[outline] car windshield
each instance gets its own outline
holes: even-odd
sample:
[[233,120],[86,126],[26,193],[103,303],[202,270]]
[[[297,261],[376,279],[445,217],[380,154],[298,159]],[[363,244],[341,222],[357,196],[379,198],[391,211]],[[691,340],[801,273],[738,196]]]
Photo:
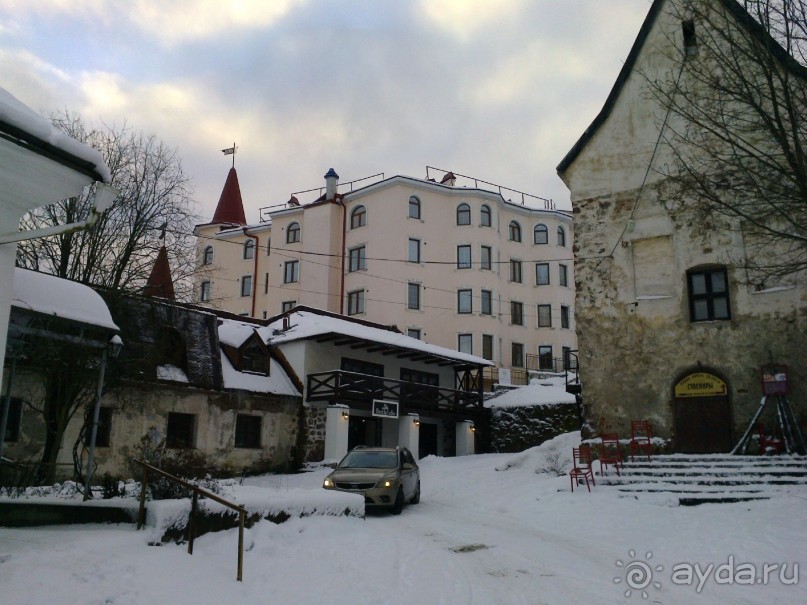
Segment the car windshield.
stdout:
[[352,451],[345,457],[339,465],[339,468],[370,468],[391,469],[397,467],[397,452],[373,451]]

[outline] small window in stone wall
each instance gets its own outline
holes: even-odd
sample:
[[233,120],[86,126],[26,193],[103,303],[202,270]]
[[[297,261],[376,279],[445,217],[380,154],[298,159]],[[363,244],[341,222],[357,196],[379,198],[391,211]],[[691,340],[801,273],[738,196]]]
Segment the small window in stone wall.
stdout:
[[158,331],[156,341],[156,350],[158,365],[172,365],[184,370],[187,370],[187,358],[185,341],[183,335],[176,329],[169,325],[162,325]]
[[242,414],[237,414],[235,432],[235,447],[240,448],[261,448],[261,430],[262,418],[258,416]]
[[[19,440],[21,428],[22,412],[23,400],[16,398],[11,398],[9,404],[4,441],[9,442],[15,442]],[[0,410],[2,410],[2,406],[0,406]],[[5,398],[4,394],[2,397]]]
[[166,447],[171,448],[191,448],[195,447],[196,420],[196,415],[184,413],[170,412],[168,416],[166,435]]
[[[111,442],[111,434],[112,408],[104,406],[99,408],[99,418],[96,433],[96,447],[109,447]],[[85,438],[85,444],[88,448],[91,444],[92,430],[91,423],[87,428]],[[92,421],[92,417],[90,417],[90,424]]]

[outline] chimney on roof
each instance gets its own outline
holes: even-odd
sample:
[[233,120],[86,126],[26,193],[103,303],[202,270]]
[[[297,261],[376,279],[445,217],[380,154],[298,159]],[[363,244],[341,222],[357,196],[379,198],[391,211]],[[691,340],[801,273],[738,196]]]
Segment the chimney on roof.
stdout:
[[324,177],[326,181],[326,192],[325,197],[326,201],[333,201],[336,196],[337,188],[339,177],[333,168],[331,167]]
[[449,186],[455,186],[456,179],[455,175],[451,172],[447,172],[443,177],[441,181],[441,184]]

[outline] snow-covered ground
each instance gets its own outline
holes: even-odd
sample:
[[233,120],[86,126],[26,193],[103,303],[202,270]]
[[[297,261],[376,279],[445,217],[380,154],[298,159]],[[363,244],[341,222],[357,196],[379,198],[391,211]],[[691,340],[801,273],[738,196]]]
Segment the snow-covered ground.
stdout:
[[[116,604],[331,604],[508,605],[630,603],[807,603],[807,495],[803,492],[759,502],[679,507],[652,500],[621,499],[613,488],[601,486],[569,492],[569,478],[552,472],[556,452],[568,459],[577,437],[568,434],[524,453],[445,458],[428,457],[421,464],[423,495],[421,504],[406,507],[400,516],[369,515],[365,518],[328,516],[293,518],[279,525],[263,521],[247,531],[243,583],[236,582],[237,530],[208,534],[196,540],[192,557],[183,545],[147,546],[151,532],[136,532],[132,526],[82,526],[0,530],[0,603],[7,605]],[[326,469],[299,475],[252,478],[241,495],[254,498],[261,487],[272,500],[310,488],[317,498]]]

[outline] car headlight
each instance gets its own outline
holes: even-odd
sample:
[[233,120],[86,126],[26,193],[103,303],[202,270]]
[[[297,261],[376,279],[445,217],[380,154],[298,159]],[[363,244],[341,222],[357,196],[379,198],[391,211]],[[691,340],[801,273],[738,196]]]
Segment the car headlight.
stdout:
[[324,479],[323,484],[323,488],[329,489],[333,489],[335,486],[334,482],[332,477],[329,476]]
[[396,477],[392,476],[393,477],[386,477],[377,482],[376,487],[379,488],[393,488],[396,486],[398,481]]

